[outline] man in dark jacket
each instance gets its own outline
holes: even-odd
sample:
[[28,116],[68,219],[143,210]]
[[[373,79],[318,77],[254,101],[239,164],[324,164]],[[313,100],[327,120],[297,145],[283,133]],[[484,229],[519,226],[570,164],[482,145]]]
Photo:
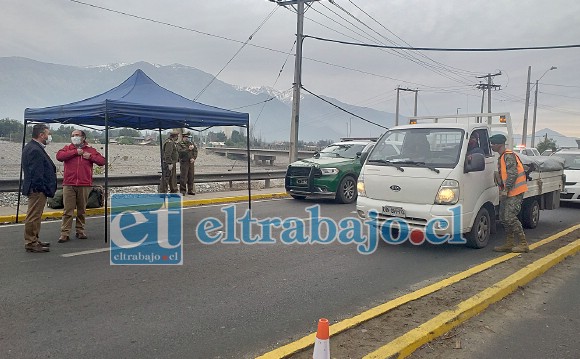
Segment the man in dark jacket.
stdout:
[[82,239],[86,239],[85,226],[85,218],[86,206],[89,194],[92,188],[93,172],[93,165],[101,166],[105,165],[106,161],[104,157],[94,148],[89,145],[86,141],[86,135],[84,131],[80,130],[74,130],[71,134],[71,144],[65,146],[57,152],[56,159],[64,163],[63,192],[63,202],[64,206],[59,243],[70,241],[70,232],[72,227],[72,223],[75,207],[77,211],[75,229],[77,238]]
[[48,197],[53,197],[57,189],[56,167],[51,159],[45,150],[46,145],[51,142],[50,128],[44,124],[38,124],[33,126],[32,135],[32,139],[23,149],[21,163],[24,175],[24,179],[22,185],[22,194],[28,197],[28,207],[24,229],[25,249],[29,252],[49,252],[50,243],[39,241],[39,235],[42,219],[42,214]]

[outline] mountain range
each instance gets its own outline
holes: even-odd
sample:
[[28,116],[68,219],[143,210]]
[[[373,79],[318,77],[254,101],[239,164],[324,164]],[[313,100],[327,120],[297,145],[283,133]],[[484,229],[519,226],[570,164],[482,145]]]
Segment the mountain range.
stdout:
[[[139,68],[160,85],[189,99],[195,99],[198,95],[212,80],[213,76],[198,69],[178,64],[164,66],[141,62],[130,64],[113,64],[101,66],[81,67],[46,63],[20,57],[0,57],[0,118],[9,118],[23,120],[24,109],[60,105],[84,99],[104,92],[120,84]],[[292,102],[292,91],[283,92],[267,87],[257,87],[247,88],[229,84],[216,79],[203,93],[197,101],[209,105],[250,114],[251,129],[254,137],[269,141],[289,141]],[[301,95],[299,139],[305,141],[336,140],[347,135],[354,137],[378,136],[384,129],[350,115],[315,97],[308,94]],[[369,108],[350,105],[332,98],[322,97],[327,100],[359,116],[389,128],[394,124],[394,114]]]
[[[243,87],[226,83],[217,79],[212,82],[213,76],[198,69],[178,64],[164,66],[141,62],[129,64],[112,64],[99,66],[81,67],[46,63],[20,57],[0,57],[0,118],[9,118],[23,120],[24,109],[64,104],[88,98],[104,92],[120,84],[139,68],[160,85],[189,99],[194,99],[199,96],[198,102],[226,109],[249,113],[251,128],[254,137],[270,142],[289,140],[292,102],[292,90],[282,92],[270,87]],[[366,107],[356,106],[344,103],[336,99],[320,96],[324,99],[352,113],[347,113],[318,98],[303,92],[301,96],[299,139],[306,142],[322,140],[337,140],[342,137],[378,137],[385,129],[360,119],[353,114],[385,127],[394,126],[394,114]],[[573,147],[577,145],[575,139],[546,128],[536,132],[536,145],[546,135],[556,141],[558,146]],[[515,143],[521,143],[521,135],[514,135]],[[228,129],[218,128],[214,132],[222,130],[228,133]],[[528,135],[528,146],[531,139]]]

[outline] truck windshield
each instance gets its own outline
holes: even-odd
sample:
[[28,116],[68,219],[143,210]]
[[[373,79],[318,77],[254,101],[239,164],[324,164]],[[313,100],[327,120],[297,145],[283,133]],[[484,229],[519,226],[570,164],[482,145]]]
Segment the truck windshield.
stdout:
[[366,145],[367,144],[333,144],[323,149],[319,153],[320,157],[341,158],[346,158],[355,159],[358,153],[362,152]]
[[379,165],[385,161],[389,163],[398,163],[402,166],[413,166],[414,163],[420,163],[424,166],[434,168],[438,167],[445,168],[454,168],[458,162],[464,136],[464,131],[460,129],[430,128],[411,128],[409,129],[391,130],[385,133],[375,146],[368,158],[369,163],[373,163]]

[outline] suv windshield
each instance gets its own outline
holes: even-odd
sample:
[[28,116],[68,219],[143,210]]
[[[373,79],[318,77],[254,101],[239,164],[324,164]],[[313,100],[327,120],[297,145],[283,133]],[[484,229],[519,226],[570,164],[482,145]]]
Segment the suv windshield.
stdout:
[[383,136],[377,143],[368,158],[369,163],[388,165],[394,164],[404,166],[418,164],[425,166],[431,167],[454,168],[458,161],[464,135],[464,131],[460,129],[426,128],[411,128],[409,129],[393,130],[386,132]]
[[347,143],[349,144],[332,144],[327,147],[323,149],[319,152],[319,157],[342,158],[348,158],[353,159],[357,158],[357,153],[361,153],[367,144],[353,144]]

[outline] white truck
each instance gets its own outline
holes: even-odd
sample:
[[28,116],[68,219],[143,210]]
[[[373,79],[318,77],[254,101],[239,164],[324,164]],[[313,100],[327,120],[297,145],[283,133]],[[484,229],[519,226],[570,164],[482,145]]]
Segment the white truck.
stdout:
[[[391,128],[378,140],[373,150],[361,159],[364,163],[357,183],[358,197],[356,207],[359,218],[369,218],[370,213],[382,222],[395,218],[404,220],[411,230],[432,230],[438,235],[453,235],[453,228],[425,227],[436,218],[451,220],[452,214],[449,209],[454,206],[460,207],[461,231],[469,247],[482,248],[487,245],[491,234],[495,232],[499,214],[499,191],[494,179],[497,168],[498,155],[491,151],[489,137],[496,133],[502,133],[508,138],[507,149],[514,148],[510,113],[490,113],[410,118],[410,124]],[[528,187],[520,214],[524,227],[533,228],[537,226],[541,209],[554,209],[559,207],[560,192],[563,188],[563,169],[556,169],[552,171],[532,171],[527,182]],[[469,145],[471,136],[477,140]],[[400,151],[393,151],[394,144]]]

